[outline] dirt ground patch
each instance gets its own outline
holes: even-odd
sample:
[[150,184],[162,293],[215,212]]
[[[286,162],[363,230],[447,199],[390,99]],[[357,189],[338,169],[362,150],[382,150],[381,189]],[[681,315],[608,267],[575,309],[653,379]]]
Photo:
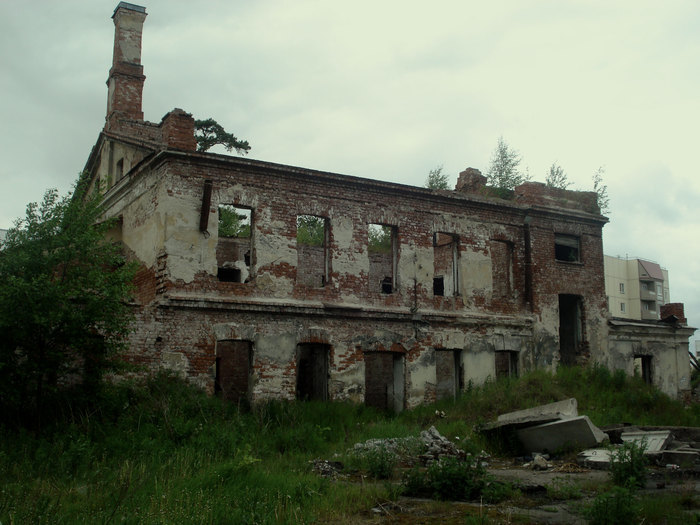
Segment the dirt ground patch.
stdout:
[[[582,511],[590,505],[595,497],[610,488],[608,471],[581,468],[574,464],[562,461],[551,462],[552,469],[538,471],[513,464],[512,460],[492,459],[487,472],[494,480],[511,483],[518,488],[517,495],[513,498],[498,504],[491,505],[480,502],[454,502],[415,498],[400,497],[394,501],[383,502],[359,516],[354,516],[345,523],[374,524],[482,524],[558,524],[575,525],[587,523]],[[700,478],[693,472],[669,472],[661,468],[650,468],[648,485],[640,491],[641,498],[651,498],[670,493],[690,493],[700,496]],[[700,513],[700,507],[689,510],[688,523],[695,523],[693,515]]]

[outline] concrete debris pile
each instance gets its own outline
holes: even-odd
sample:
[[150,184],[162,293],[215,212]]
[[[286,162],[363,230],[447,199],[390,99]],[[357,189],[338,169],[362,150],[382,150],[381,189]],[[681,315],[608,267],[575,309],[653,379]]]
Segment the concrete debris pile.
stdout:
[[566,400],[500,415],[495,422],[483,426],[480,431],[486,435],[515,436],[525,452],[534,456],[534,453],[553,453],[567,449],[576,448],[595,447],[608,440],[608,436],[593,424],[587,416],[578,416],[577,399],[571,398]]
[[[649,459],[649,463],[675,470],[680,468],[689,469],[700,467],[700,428],[686,427],[650,427],[620,426],[607,429],[612,443],[619,445],[628,442],[643,444],[645,448],[645,456]],[[578,455],[578,463],[591,468],[607,469],[610,465],[611,454],[615,448],[593,448],[585,450]]]
[[[355,445],[349,452],[355,455],[366,455],[378,451],[382,451],[392,454],[405,463],[410,464],[420,463],[426,465],[445,457],[458,457],[463,458],[467,455],[451,441],[440,434],[435,427],[431,426],[428,430],[421,431],[419,438],[413,437],[378,439],[372,439]],[[486,457],[484,452],[480,456]]]
[[346,477],[341,472],[343,469],[343,464],[338,461],[331,461],[320,459],[315,459],[309,462],[312,463],[312,471],[324,478],[337,479]]

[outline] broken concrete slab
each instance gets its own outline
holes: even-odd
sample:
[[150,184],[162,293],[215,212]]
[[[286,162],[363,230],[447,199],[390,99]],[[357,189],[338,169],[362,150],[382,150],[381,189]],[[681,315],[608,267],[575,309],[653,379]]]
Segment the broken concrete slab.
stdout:
[[577,459],[578,464],[590,468],[604,470],[609,470],[611,454],[611,450],[603,448],[596,448],[594,449],[587,449],[578,454]]
[[527,452],[544,451],[554,452],[569,447],[594,447],[609,439],[608,436],[595,426],[586,415],[571,418],[520,429],[515,432]]
[[658,431],[647,431],[627,432],[621,433],[621,440],[624,442],[646,443],[645,453],[651,453],[664,451],[674,438],[670,430],[660,430]]
[[571,398],[565,400],[538,406],[508,413],[502,414],[497,417],[497,422],[503,423],[506,422],[522,422],[533,419],[537,420],[543,417],[555,419],[566,419],[578,416],[577,407],[577,402],[575,398]]
[[575,398],[570,398],[565,400],[499,415],[496,421],[483,426],[481,430],[488,431],[498,429],[515,428],[519,428],[541,424],[559,420],[573,418],[578,416],[577,406],[577,402]]

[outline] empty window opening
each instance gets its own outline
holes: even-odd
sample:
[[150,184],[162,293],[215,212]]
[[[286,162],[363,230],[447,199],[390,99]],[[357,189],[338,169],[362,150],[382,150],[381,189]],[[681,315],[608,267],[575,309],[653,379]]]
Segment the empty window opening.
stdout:
[[252,342],[240,340],[217,341],[216,356],[215,385],[215,394],[225,400],[237,403],[248,401],[250,396],[251,379],[253,358]]
[[388,225],[374,224],[370,224],[368,228],[369,283],[372,291],[377,291],[386,294],[392,294],[396,289],[396,271],[397,255],[396,228]]
[[626,305],[623,301],[621,304],[620,302],[620,311],[624,313],[626,310]]
[[122,158],[117,161],[116,166],[116,181],[118,181],[123,177],[124,173],[124,159]]
[[624,294],[625,292],[625,284],[621,282],[620,284],[619,282],[619,288],[620,294]]
[[404,355],[396,352],[366,352],[364,356],[365,366],[365,401],[366,405],[389,411],[399,412],[404,409],[405,386]]
[[518,377],[518,367],[519,355],[517,351],[504,350],[495,352],[495,368],[496,378],[511,377]]
[[555,259],[559,261],[572,262],[580,262],[580,240],[578,236],[559,234],[555,234]]
[[436,365],[436,395],[437,399],[456,399],[464,389],[464,369],[461,356],[462,352],[458,349],[435,349]]
[[297,283],[307,286],[317,288],[325,286],[328,280],[329,266],[329,230],[327,218],[310,215],[298,215],[297,220]]
[[324,401],[328,399],[328,380],[329,370],[328,366],[329,362],[330,346],[326,344],[309,343],[297,344],[297,371],[296,394],[297,399],[302,400],[319,400]]
[[[458,263],[459,255],[458,236],[447,233],[437,232],[433,234],[434,282],[434,296],[454,296],[459,295],[458,278]],[[442,279],[441,285],[436,283],[436,279]]]
[[560,358],[563,365],[571,366],[576,364],[577,358],[580,352],[583,340],[583,314],[581,297],[576,295],[559,294],[559,327],[560,349]]
[[640,375],[645,383],[649,384],[653,384],[652,367],[652,356],[648,355],[634,355],[634,375]]
[[512,242],[497,240],[492,240],[490,244],[492,272],[493,294],[494,298],[499,299],[506,299],[512,297],[513,293],[513,256],[514,246]]
[[239,207],[229,204],[221,204],[218,208],[219,215],[218,228],[218,240],[216,250],[217,264],[218,268],[217,276],[220,281],[243,283],[249,281],[251,265],[252,209]]
[[433,296],[445,296],[444,290],[445,288],[444,283],[444,279],[444,276],[434,277],[433,282]]

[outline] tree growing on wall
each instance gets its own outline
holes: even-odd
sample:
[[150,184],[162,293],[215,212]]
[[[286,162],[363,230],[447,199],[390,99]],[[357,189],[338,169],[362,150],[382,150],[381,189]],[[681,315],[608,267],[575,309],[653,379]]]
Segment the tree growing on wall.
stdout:
[[564,172],[563,168],[556,163],[553,163],[550,167],[545,181],[546,185],[551,187],[563,189],[567,189],[571,184],[566,173]]
[[232,134],[227,132],[218,122],[211,118],[203,120],[195,120],[195,137],[197,144],[197,151],[204,152],[218,144],[223,145],[227,151],[231,152],[233,150],[240,154],[247,154],[251,148],[248,141],[239,139]]
[[134,266],[125,263],[118,246],[106,240],[106,234],[114,225],[114,221],[102,221],[99,192],[87,195],[87,180],[80,178],[72,196],[60,197],[56,190],[47,190],[41,203],[28,204],[25,218],[17,221],[9,231],[0,256],[0,401],[0,412],[5,417],[29,417],[39,426],[42,412],[46,413],[68,384],[75,386],[73,392],[95,393],[104,373],[117,367],[117,354],[123,347],[132,315],[128,300],[134,275]]
[[512,192],[516,186],[531,179],[527,173],[520,170],[520,166],[522,158],[519,152],[509,146],[501,136],[498,140],[497,145],[492,155],[490,166],[486,174],[487,178],[487,185],[493,188],[496,194],[505,198],[512,196]]
[[607,186],[603,182],[603,177],[605,170],[603,166],[600,166],[594,173],[592,178],[593,180],[593,191],[595,191],[597,195],[597,201],[601,214],[605,214],[609,212],[610,199],[607,190]]
[[443,171],[443,166],[441,165],[429,171],[428,177],[425,184],[425,187],[431,189],[436,189],[447,190],[451,189],[449,182],[448,177]]

